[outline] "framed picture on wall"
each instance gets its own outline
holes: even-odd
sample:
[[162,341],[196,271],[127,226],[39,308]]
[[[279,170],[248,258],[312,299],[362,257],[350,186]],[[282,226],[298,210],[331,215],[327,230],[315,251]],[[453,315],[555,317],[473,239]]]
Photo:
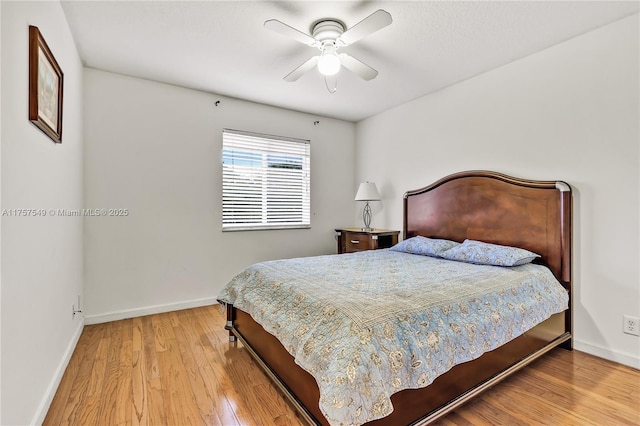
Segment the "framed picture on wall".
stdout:
[[34,26],[29,26],[29,120],[39,128],[56,143],[62,143],[63,82],[63,73],[38,28]]

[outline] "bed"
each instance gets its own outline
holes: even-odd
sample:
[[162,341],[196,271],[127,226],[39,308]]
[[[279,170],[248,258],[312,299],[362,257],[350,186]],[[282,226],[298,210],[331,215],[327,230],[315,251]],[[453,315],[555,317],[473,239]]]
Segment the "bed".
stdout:
[[[500,340],[465,358],[466,343],[455,343],[456,353],[461,360],[453,366],[434,357],[428,356],[430,364],[444,364],[436,376],[416,381],[403,373],[388,381],[392,386],[395,379],[398,392],[389,393],[385,379],[377,376],[360,383],[358,373],[373,375],[381,357],[370,353],[371,365],[357,364],[353,375],[333,377],[305,364],[307,358],[342,340],[338,337],[325,346],[315,347],[316,339],[295,340],[319,332],[294,311],[294,304],[305,304],[305,297],[284,298],[280,309],[256,307],[245,301],[244,310],[234,306],[228,294],[220,298],[227,308],[227,325],[231,341],[238,338],[309,424],[349,424],[392,425],[429,424],[557,346],[571,349],[571,189],[565,182],[524,180],[489,171],[469,171],[448,176],[428,186],[405,194],[403,234],[405,240],[419,236],[461,242],[468,239],[525,249],[541,255],[531,265],[517,266],[517,270],[545,271],[565,294],[567,309],[557,309],[540,319],[534,327],[496,333]],[[347,265],[366,264],[368,272],[357,278],[334,274],[337,282],[346,279],[355,282],[344,291],[351,300],[312,300],[325,311],[313,313],[309,317],[332,317],[334,307],[349,320],[361,324],[371,320],[382,330],[385,322],[378,317],[386,308],[374,306],[379,315],[365,314],[374,283],[391,274],[407,275],[408,263],[425,263],[412,257],[416,255],[381,251],[318,257],[313,260],[293,260],[291,270],[278,276],[278,262],[267,263],[258,268],[275,270],[276,282],[290,292],[288,281],[307,280],[301,273],[336,263],[338,271]],[[389,401],[382,398],[362,402],[359,395],[345,392],[347,400],[340,400],[335,391],[329,399],[326,384],[330,382],[349,382],[364,395],[389,394]],[[429,325],[429,318],[402,306],[396,302],[390,305],[403,318],[399,323]],[[277,338],[264,328],[276,334],[280,326],[289,328],[290,339]],[[350,405],[349,415],[361,416],[364,409],[366,422],[356,421],[351,417],[339,418]],[[422,360],[405,360],[404,367],[420,369]],[[427,342],[431,336],[425,327],[424,340],[402,340],[412,347],[419,341]],[[255,268],[243,272],[233,280],[240,281],[257,272]],[[428,260],[447,271],[450,261]],[[369,269],[374,265],[387,265],[383,275]],[[386,364],[394,365],[391,348],[384,357]],[[275,314],[289,318],[290,324],[267,316]],[[367,346],[371,336],[360,334],[362,346]],[[417,329],[404,329],[404,335],[420,334]],[[341,337],[340,325],[335,325],[331,332]],[[327,351],[325,358],[333,360],[341,357]],[[408,293],[407,304],[417,298]],[[514,321],[497,321],[501,326]],[[491,271],[508,268],[486,267]],[[385,334],[372,326],[373,333]],[[362,289],[362,297],[357,297],[357,289]],[[417,293],[415,288],[407,286],[408,291]],[[549,290],[536,290],[538,296]],[[347,349],[341,348],[337,354],[344,354]],[[504,288],[502,296],[511,291]],[[480,304],[487,302],[477,297]],[[330,293],[338,293],[335,287]]]

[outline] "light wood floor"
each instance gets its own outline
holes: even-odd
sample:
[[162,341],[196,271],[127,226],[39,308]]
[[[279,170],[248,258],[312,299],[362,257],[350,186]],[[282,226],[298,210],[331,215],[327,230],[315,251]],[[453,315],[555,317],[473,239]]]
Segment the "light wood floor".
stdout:
[[[227,332],[223,328],[225,320],[218,306],[205,307],[88,326],[84,330],[47,415],[44,425],[225,425],[303,425],[302,421],[252,360],[241,344],[229,344]],[[579,352],[556,349],[517,374],[496,386],[438,422],[438,426],[447,425],[640,425],[640,371],[616,364]]]

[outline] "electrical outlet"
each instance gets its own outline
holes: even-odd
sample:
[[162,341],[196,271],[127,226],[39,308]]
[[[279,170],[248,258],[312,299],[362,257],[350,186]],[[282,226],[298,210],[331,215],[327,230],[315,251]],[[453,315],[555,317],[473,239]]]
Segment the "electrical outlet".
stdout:
[[624,333],[633,335],[640,336],[640,320],[639,318],[626,315],[623,316],[624,319],[623,330]]
[[77,305],[75,304],[72,305],[72,312],[73,314],[72,319],[75,319],[76,314],[80,314],[82,313],[81,304],[81,298],[79,294],[77,296]]
[[73,304],[72,307],[72,319],[75,319],[76,311],[77,313],[76,309],[75,304]]

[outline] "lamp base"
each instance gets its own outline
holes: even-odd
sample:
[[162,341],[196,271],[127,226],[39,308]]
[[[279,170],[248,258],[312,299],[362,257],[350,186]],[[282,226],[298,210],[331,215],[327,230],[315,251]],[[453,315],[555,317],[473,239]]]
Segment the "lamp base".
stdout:
[[369,203],[369,201],[366,201],[365,206],[363,212],[363,217],[364,227],[360,229],[363,231],[371,231],[374,229],[370,227],[371,219],[371,209]]
[[364,227],[360,229],[362,230],[361,231],[369,232],[374,231],[374,228],[368,227]]

